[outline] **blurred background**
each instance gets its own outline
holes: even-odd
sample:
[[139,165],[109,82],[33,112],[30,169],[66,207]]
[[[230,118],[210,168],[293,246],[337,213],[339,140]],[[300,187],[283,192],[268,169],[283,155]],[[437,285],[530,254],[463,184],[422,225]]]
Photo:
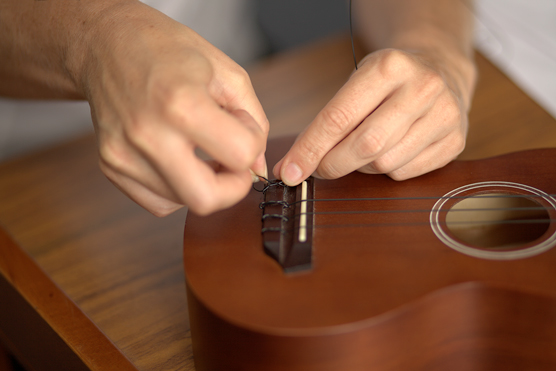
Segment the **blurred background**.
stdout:
[[556,116],[556,1],[552,0],[476,0],[476,47],[504,72],[530,96],[555,118]]
[[[145,0],[143,2],[156,8],[196,31],[239,63],[245,67],[270,54],[298,47],[335,33],[349,32],[348,0]],[[478,49],[492,61],[552,115],[556,118],[556,21],[556,0],[476,0],[476,44]],[[0,161],[92,131],[89,108],[87,102],[75,102],[25,101],[0,98]],[[357,0],[353,0],[356,12]]]

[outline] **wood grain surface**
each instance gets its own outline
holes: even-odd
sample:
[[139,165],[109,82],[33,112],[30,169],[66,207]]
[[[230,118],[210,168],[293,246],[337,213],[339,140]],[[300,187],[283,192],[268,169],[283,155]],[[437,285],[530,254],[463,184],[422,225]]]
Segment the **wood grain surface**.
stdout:
[[[163,219],[155,218],[131,202],[106,180],[99,170],[94,137],[85,137],[36,153],[0,164],[0,227],[2,231],[0,274],[5,284],[0,286],[0,298],[14,298],[0,302],[0,341],[32,370],[64,370],[70,359],[92,370],[194,370],[190,341],[182,258],[182,238],[185,210]],[[249,68],[255,88],[271,122],[273,136],[297,132],[307,124],[348,77],[353,68],[349,40],[344,35],[271,58]],[[484,59],[478,55],[480,78],[470,118],[471,122],[468,145],[461,158],[483,157],[520,149],[556,146],[556,121]],[[54,349],[44,349],[48,341],[55,345]],[[24,323],[36,324],[35,332]]]

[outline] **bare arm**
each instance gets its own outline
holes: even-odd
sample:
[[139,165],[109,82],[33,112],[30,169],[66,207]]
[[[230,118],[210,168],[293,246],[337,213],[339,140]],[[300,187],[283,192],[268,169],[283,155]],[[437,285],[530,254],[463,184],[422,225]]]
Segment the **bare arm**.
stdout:
[[[134,200],[156,215],[165,215],[184,205],[196,212],[204,214],[228,207],[241,199],[250,190],[251,178],[249,168],[261,175],[265,173],[264,151],[268,129],[268,122],[245,71],[225,55],[193,31],[136,0],[65,1],[61,0],[4,0],[0,6],[0,52],[0,80],[8,82],[0,88],[0,94],[16,97],[88,99],[99,144],[100,166],[107,177]],[[194,153],[198,147],[215,159],[216,163],[203,162]]]
[[366,43],[370,50],[392,48],[411,51],[425,55],[435,63],[442,64],[444,68],[451,70],[457,88],[462,89],[462,98],[466,99],[466,104],[469,105],[474,86],[476,73],[473,58],[473,0],[436,0],[414,1],[409,0],[369,1],[360,0],[359,10],[355,15],[357,19],[361,37]]
[[385,173],[398,180],[414,177],[443,166],[457,156],[464,147],[467,130],[467,116],[475,81],[475,68],[472,59],[472,14],[469,8],[459,0],[354,0],[354,8],[359,32],[369,48],[376,51],[366,56],[346,84],[317,116],[287,154],[274,169],[274,173],[292,185],[312,174],[326,178],[336,178],[357,170],[368,173]]
[[83,57],[86,53],[90,37],[87,24],[98,18],[104,8],[115,6],[117,2],[65,2],[61,1],[5,0],[0,5],[0,66],[0,79],[4,82],[0,87],[0,94],[5,96],[27,98],[64,98],[85,99],[84,92],[79,90],[77,78],[83,67]]

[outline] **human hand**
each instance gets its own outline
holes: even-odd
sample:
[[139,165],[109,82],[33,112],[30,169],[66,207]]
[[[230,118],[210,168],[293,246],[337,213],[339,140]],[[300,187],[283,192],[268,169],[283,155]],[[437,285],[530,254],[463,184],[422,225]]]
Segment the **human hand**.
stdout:
[[384,49],[367,56],[347,82],[300,136],[290,150],[274,168],[274,175],[290,185],[296,185],[312,174],[318,177],[329,179],[338,178],[356,170],[372,174],[384,173],[396,180],[402,180],[417,176],[443,166],[455,158],[464,148],[468,124],[467,116],[472,90],[463,81],[463,75],[473,75],[475,70],[462,72],[454,65],[436,63],[435,59],[425,55],[393,49]]
[[[235,204],[247,194],[252,184],[250,169],[257,174],[266,176],[265,148],[268,131],[268,121],[251,85],[248,75],[242,68],[194,32],[151,8],[138,2],[134,2],[119,9],[109,9],[110,14],[99,15],[97,29],[100,33],[90,38],[93,42],[85,62],[86,72],[82,85],[90,104],[98,140],[101,169],[112,182],[132,199],[155,215],[164,216],[185,205],[192,211],[199,214],[208,214]],[[204,161],[195,154],[199,150],[207,154],[215,161]],[[106,21],[114,14],[126,15],[116,21]]]

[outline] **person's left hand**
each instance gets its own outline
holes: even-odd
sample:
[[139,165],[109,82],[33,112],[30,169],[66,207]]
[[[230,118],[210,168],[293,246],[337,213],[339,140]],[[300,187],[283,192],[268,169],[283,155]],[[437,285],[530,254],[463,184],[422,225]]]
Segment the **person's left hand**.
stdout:
[[[274,175],[289,185],[296,185],[312,174],[320,178],[333,179],[341,177],[356,170],[371,174],[384,173],[396,180],[403,180],[423,174],[443,166],[455,158],[464,149],[468,125],[467,114],[474,78],[474,68],[472,63],[463,63],[464,69],[437,64],[433,60],[418,54],[394,49],[384,49],[367,56],[347,82],[299,137],[291,149],[274,168]],[[466,76],[472,76],[470,84]]]

